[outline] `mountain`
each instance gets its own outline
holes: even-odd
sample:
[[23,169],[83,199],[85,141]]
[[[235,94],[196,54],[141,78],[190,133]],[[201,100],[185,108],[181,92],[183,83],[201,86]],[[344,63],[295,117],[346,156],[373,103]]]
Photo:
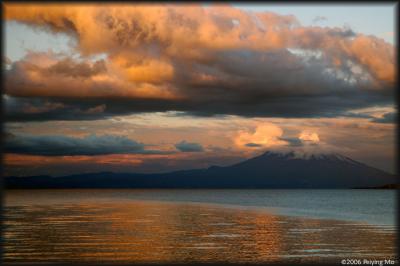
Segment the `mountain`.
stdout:
[[60,177],[42,176],[20,177],[6,177],[5,182],[5,188],[338,188],[375,187],[398,183],[395,176],[353,160],[347,157],[337,154],[311,154],[299,156],[293,152],[283,153],[267,152],[261,155],[233,165],[225,167],[212,166],[206,169],[199,169],[153,174],[123,173],[115,173],[107,172],[73,175]]

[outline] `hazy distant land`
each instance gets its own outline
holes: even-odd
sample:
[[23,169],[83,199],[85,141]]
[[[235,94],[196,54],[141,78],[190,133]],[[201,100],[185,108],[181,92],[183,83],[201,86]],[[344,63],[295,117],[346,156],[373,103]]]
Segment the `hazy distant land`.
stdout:
[[393,188],[397,181],[395,176],[338,154],[327,154],[311,155],[307,157],[297,157],[294,152],[284,153],[267,152],[259,156],[227,167],[212,166],[206,169],[198,169],[156,174],[116,173],[106,172],[74,175],[59,177],[43,176],[21,177],[7,177],[5,184],[6,188],[383,188]]

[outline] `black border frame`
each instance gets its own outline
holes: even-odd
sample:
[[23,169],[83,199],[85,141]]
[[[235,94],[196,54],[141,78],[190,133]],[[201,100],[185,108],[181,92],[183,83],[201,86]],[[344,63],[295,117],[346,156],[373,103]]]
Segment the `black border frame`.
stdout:
[[[96,2],[115,3],[149,3],[153,4],[162,3],[182,3],[187,4],[199,2],[204,3],[238,3],[255,4],[270,3],[286,5],[295,4],[317,4],[324,5],[339,4],[343,5],[360,4],[372,5],[375,4],[391,3],[395,4],[395,31],[396,67],[395,93],[397,114],[396,136],[396,150],[395,154],[396,158],[395,173],[397,179],[397,183],[400,184],[400,166],[399,162],[400,150],[400,141],[398,136],[400,136],[400,121],[399,108],[400,104],[399,77],[399,24],[400,6],[399,1],[390,1],[386,0],[380,1],[356,1],[352,2],[348,1],[297,1],[291,0],[253,1],[228,1],[224,0],[214,1],[161,1],[151,1],[147,0],[141,1],[116,1],[106,0],[90,1],[86,0],[78,1],[74,0],[70,1],[66,0],[52,1],[7,0],[2,3],[0,12],[1,20],[1,24],[5,22],[4,17],[4,12],[3,3],[38,3],[42,4],[47,3],[67,3],[72,4]],[[137,264],[118,264],[96,263],[45,263],[47,265],[56,265],[60,266],[67,265],[80,265],[85,266],[104,265],[133,265],[137,266],[160,265],[221,265],[220,263],[194,263],[184,264],[186,263],[167,264],[157,263],[145,264],[141,263]],[[0,179],[0,204],[1,208],[0,215],[0,258],[2,263],[3,251],[3,219],[4,189],[4,181],[3,176]],[[2,122],[0,126],[1,135],[0,140],[0,148],[1,152],[0,157],[0,173],[3,173],[3,156],[4,140],[3,121],[5,121],[3,101],[0,99],[0,117]],[[399,226],[400,220],[400,197],[399,190],[396,188],[397,205],[396,207],[398,211],[396,216],[397,224],[397,265],[400,264],[400,254],[399,256],[400,246]],[[262,263],[258,264],[240,263],[223,263],[222,265],[291,265],[283,263]],[[0,31],[2,39],[0,43],[1,54],[5,55],[3,43],[5,39],[4,26],[0,25]],[[3,62],[4,58],[2,58],[1,85],[1,93],[3,96],[4,80],[5,76]],[[3,263],[3,265],[39,265],[30,263]],[[339,260],[337,264],[325,263],[314,263],[310,265],[340,265]],[[299,265],[309,265],[309,263],[299,263]]]

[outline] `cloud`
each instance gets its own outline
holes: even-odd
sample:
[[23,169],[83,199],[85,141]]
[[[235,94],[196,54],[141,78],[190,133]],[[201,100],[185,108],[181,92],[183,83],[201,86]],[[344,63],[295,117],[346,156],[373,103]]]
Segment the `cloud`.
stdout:
[[[117,97],[122,98],[126,97],[135,99],[152,98],[160,99],[174,97],[167,91],[163,91],[164,86],[158,84],[158,86],[150,83],[142,84],[132,84],[124,75],[113,69],[109,62],[107,63],[102,59],[93,62],[89,60],[83,61],[74,60],[62,54],[57,54],[51,52],[29,52],[23,59],[13,62],[6,74],[6,87],[5,92],[11,96],[26,97],[47,97],[82,98]],[[141,77],[146,76],[144,72],[140,70],[134,70],[138,71],[136,75]]]
[[60,75],[75,77],[79,78],[80,77],[89,77],[98,75],[106,72],[106,69],[105,65],[104,60],[99,60],[91,64],[84,62],[75,62],[71,59],[67,58],[62,60],[61,60],[50,66],[46,69],[49,74],[53,74]]
[[377,123],[396,123],[397,113],[395,112],[390,112],[383,114],[383,116],[381,117],[372,119],[371,121]]
[[246,143],[245,146],[247,147],[256,148],[264,146],[263,145],[255,143]]
[[14,97],[6,95],[3,95],[3,101],[5,108],[5,112],[6,120],[10,122],[15,121],[37,121],[60,120],[90,120],[104,118],[111,116],[112,115],[106,112],[107,107],[106,104],[99,104],[95,102],[93,104],[90,100],[78,102],[74,100],[57,98],[59,99],[53,99],[41,97]]
[[5,56],[3,58],[3,64],[7,65],[11,65],[12,63],[12,61],[9,57]]
[[185,140],[175,144],[176,149],[177,149],[182,152],[200,152],[204,151],[204,150],[201,144],[196,143],[192,143],[186,142]]
[[86,113],[91,114],[103,113],[106,109],[106,105],[105,104],[101,104],[103,105],[100,105],[90,108],[86,111]]
[[[213,6],[205,8],[200,5],[125,5],[112,4],[100,6],[96,5],[44,4],[16,4],[10,3],[5,6],[5,20],[13,20],[57,32],[65,32],[77,39],[78,49],[84,54],[96,54],[104,52],[116,57],[130,49],[140,52],[134,54],[136,59],[141,54],[145,54],[147,59],[171,59],[171,57],[187,58],[203,61],[209,59],[200,57],[222,49],[233,50],[243,49],[247,50],[270,51],[291,47],[303,49],[321,49],[329,59],[334,56],[348,57],[358,63],[366,64],[373,74],[380,76],[379,72],[388,71],[388,77],[394,78],[394,58],[387,57],[394,55],[394,47],[376,38],[353,33],[349,35],[349,29],[310,27],[302,27],[294,16],[284,16],[269,12],[247,12],[227,5],[223,6]],[[132,65],[130,61],[121,63],[128,68]]]
[[320,142],[320,139],[318,134],[314,132],[310,132],[304,131],[300,133],[299,138],[301,141],[306,142],[312,143],[316,143]]
[[281,127],[273,123],[264,122],[257,124],[253,132],[246,130],[240,130],[233,140],[237,147],[241,148],[245,147],[254,148],[265,148],[277,150],[300,149],[308,149],[309,146],[327,146],[326,143],[320,141],[319,135],[315,132],[307,130],[301,130],[301,127],[295,130],[300,132],[297,137],[292,137],[284,136],[284,132]]
[[[5,152],[5,158],[15,158],[4,162],[7,169],[13,162],[15,173],[20,175],[47,174],[55,169],[55,163],[65,163],[64,173],[87,171],[95,172],[100,171],[131,172],[166,172],[174,170],[201,168],[216,165],[222,166],[242,161],[247,158],[251,158],[267,150],[282,150],[286,147],[286,151],[327,152],[337,152],[370,165],[379,167],[391,172],[395,171],[395,145],[396,135],[395,124],[374,123],[370,121],[370,116],[363,118],[319,118],[311,119],[253,118],[234,117],[204,118],[176,117],[164,113],[158,114],[151,113],[115,119],[96,121],[80,121],[29,123],[5,123],[5,133],[11,132],[17,135],[33,134],[38,135],[48,135],[51,128],[51,135],[64,135],[84,137],[91,132],[95,132],[99,135],[106,134],[128,136],[140,136],[140,142],[144,143],[147,149],[168,150],[172,154],[126,154],[87,156],[70,156],[68,165],[67,158],[56,156],[42,156],[36,160],[36,155],[13,155]],[[272,123],[281,128],[283,132],[279,139],[284,145],[253,148],[245,146],[236,146],[233,141],[240,130],[253,134],[258,126],[264,123]],[[205,152],[180,152],[171,147],[171,143],[177,143],[184,139],[190,142],[200,143],[204,148]],[[306,142],[298,146],[292,145],[300,142],[298,138],[303,131],[318,134],[320,141],[317,145]],[[380,110],[368,110],[379,118],[381,113],[396,112],[395,108],[387,108]],[[79,168],[81,163],[91,160],[91,166]],[[236,157],[228,162],[221,159],[227,157]],[[39,172],[38,166],[41,161],[44,165]],[[50,164],[48,160],[55,162]],[[138,165],[139,160],[143,162]],[[186,138],[191,135],[191,139]]]
[[58,156],[94,155],[121,154],[162,154],[167,152],[144,149],[145,145],[141,143],[122,136],[118,136],[106,135],[98,136],[94,134],[81,138],[77,138],[59,135],[51,136],[19,135],[9,134],[8,133],[5,144],[5,152],[9,153],[35,155]]
[[287,143],[280,139],[283,134],[283,130],[275,124],[271,123],[262,123],[255,128],[253,132],[250,132],[246,130],[240,130],[236,136],[234,140],[235,144],[239,147],[255,147],[256,144],[260,147],[266,147],[284,145]]
[[299,147],[304,145],[303,141],[301,139],[297,138],[281,137],[280,139],[287,142],[289,146],[294,147]]
[[[202,116],[233,114],[247,116],[276,116],[287,117],[336,116],[350,109],[382,104],[393,101],[393,90],[395,73],[394,46],[378,38],[355,33],[347,28],[309,27],[302,26],[294,16],[284,16],[269,12],[248,12],[228,6],[213,6],[205,8],[200,5],[114,5],[34,4],[21,4],[7,3],[5,7],[5,20],[14,20],[40,29],[69,34],[76,42],[75,52],[80,55],[79,60],[53,53],[30,53],[24,58],[11,64],[6,72],[5,92],[10,96],[45,98],[49,101],[67,102],[75,111],[105,105],[105,111],[84,114],[83,119],[97,119],[123,113],[127,114],[148,111],[179,111]],[[60,110],[59,114],[53,110],[47,117],[69,119],[73,117]],[[105,53],[105,58],[94,62],[84,58]],[[24,119],[22,115],[9,113],[15,119]],[[32,114],[31,119],[41,119]]]
[[146,154],[120,154],[102,155],[86,156],[82,155],[74,156],[45,156],[4,153],[4,176],[17,176],[50,175],[55,176],[107,171],[123,173],[131,172],[136,173],[158,173],[192,169],[207,168],[211,165],[225,166],[240,162],[246,159],[237,154],[228,154],[223,156],[212,153],[191,153],[189,157],[187,153],[180,152],[172,155]]
[[321,22],[329,20],[326,18],[328,17],[322,16],[317,16],[311,21],[315,24],[319,23]]

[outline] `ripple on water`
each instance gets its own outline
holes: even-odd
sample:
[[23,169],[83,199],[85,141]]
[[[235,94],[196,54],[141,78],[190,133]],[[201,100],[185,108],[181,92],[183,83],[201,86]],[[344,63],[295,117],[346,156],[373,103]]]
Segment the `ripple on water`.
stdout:
[[246,262],[296,261],[301,260],[322,261],[343,256],[354,258],[389,258],[395,256],[395,228],[388,226],[374,226],[365,224],[328,220],[307,219],[296,217],[278,216],[268,213],[241,209],[212,207],[201,205],[164,204],[157,202],[131,202],[122,204],[116,203],[109,204],[97,203],[55,204],[5,207],[4,258],[5,262],[62,262],[77,261],[96,262],[105,261],[146,262],[211,262],[215,261]]

